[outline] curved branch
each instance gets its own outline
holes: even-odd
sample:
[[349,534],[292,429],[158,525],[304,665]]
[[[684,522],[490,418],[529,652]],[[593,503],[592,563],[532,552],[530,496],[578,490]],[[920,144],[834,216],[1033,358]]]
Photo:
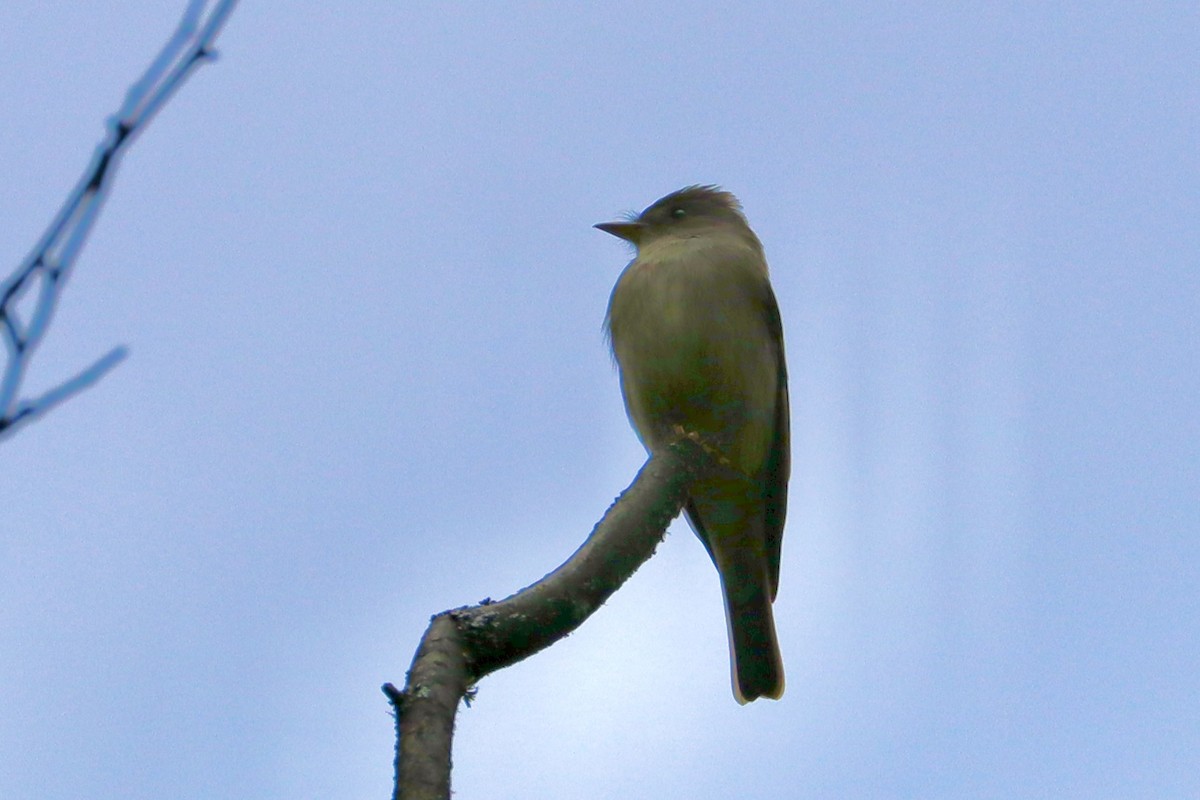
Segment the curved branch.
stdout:
[[686,437],[647,461],[632,484],[617,499],[574,555],[545,578],[505,599],[443,612],[434,617],[418,648],[403,691],[388,683],[382,688],[394,707],[397,721],[396,783],[394,798],[428,800],[449,798],[450,758],[454,716],[460,699],[466,697],[470,686],[485,675],[515,663],[547,647],[575,630],[611,596],[653,553],[671,521],[681,512],[691,482],[708,457],[700,445]]

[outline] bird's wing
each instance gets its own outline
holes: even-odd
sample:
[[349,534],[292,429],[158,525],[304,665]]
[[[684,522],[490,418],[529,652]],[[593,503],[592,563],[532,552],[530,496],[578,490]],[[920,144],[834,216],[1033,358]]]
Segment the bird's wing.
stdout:
[[763,306],[768,327],[776,353],[778,376],[774,429],[770,447],[761,477],[764,492],[766,549],[770,582],[770,594],[773,601],[777,592],[781,557],[782,538],[786,514],[788,483],[790,475],[790,414],[786,363],[781,320],[777,302],[769,284],[764,282]]

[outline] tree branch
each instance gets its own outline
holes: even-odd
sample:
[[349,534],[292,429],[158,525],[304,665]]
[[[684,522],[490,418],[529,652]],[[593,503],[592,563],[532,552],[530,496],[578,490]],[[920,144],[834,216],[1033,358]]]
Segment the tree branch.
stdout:
[[[108,134],[97,148],[91,163],[31,252],[12,274],[0,284],[0,333],[8,353],[0,383],[0,440],[60,402],[92,385],[125,357],[126,349],[120,346],[72,378],[34,400],[18,401],[18,393],[32,354],[43,339],[72,268],[103,206],[123,153],[199,64],[215,58],[213,43],[236,4],[236,0],[219,0],[209,9],[207,0],[190,0],[176,31],[144,74],[129,90],[119,113],[108,121]],[[23,322],[17,305],[36,285],[38,294],[28,323]]]
[[653,553],[671,521],[681,512],[691,482],[709,457],[700,445],[685,437],[665,451],[651,456],[628,489],[615,501],[580,548],[557,569],[538,582],[501,601],[459,608],[436,615],[421,640],[403,691],[387,683],[383,688],[395,711],[397,723],[396,777],[394,796],[397,800],[448,800],[454,716],[460,700],[466,696],[470,687],[485,675],[515,663],[547,647],[575,630],[613,594]]

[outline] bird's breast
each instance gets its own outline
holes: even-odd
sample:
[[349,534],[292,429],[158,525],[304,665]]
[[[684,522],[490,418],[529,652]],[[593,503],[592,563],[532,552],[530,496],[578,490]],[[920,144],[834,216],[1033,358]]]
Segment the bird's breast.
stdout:
[[651,450],[675,437],[676,425],[708,437],[749,473],[758,468],[769,444],[779,379],[777,355],[760,300],[759,281],[766,280],[761,258],[746,248],[720,248],[684,240],[667,246],[644,248],[620,277],[610,302],[609,323],[614,354],[619,365],[627,409],[641,437]]

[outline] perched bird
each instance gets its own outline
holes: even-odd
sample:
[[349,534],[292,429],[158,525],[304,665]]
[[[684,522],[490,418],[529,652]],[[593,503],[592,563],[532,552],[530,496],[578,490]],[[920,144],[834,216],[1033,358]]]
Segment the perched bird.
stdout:
[[695,439],[713,456],[710,467],[693,483],[685,510],[689,523],[707,549],[719,573],[725,598],[735,698],[742,704],[760,697],[780,698],[784,690],[784,674],[771,611],[777,588],[790,466],[788,393],[781,321],[761,243],[747,223],[735,196],[714,186],[691,186],[663,197],[629,220],[596,224],[599,229],[635,244],[637,255],[620,276],[611,295],[605,322],[630,422],[651,454],[685,436]]

